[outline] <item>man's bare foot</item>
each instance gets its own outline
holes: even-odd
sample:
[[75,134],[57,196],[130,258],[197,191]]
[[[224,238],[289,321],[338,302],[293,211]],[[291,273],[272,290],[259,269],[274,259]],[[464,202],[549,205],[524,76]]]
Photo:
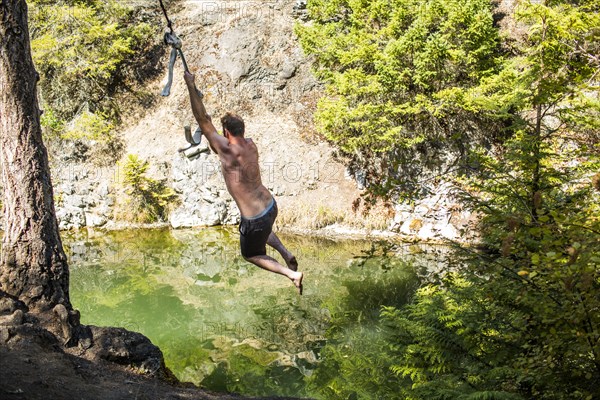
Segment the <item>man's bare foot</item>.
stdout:
[[289,269],[290,269],[293,271],[297,271],[298,268],[298,264],[297,260],[295,256],[292,256],[290,259],[286,260],[286,263]]
[[301,272],[297,272],[296,278],[291,278],[292,281],[298,290],[300,295],[302,295],[303,291],[303,286],[302,282],[303,278],[303,273]]

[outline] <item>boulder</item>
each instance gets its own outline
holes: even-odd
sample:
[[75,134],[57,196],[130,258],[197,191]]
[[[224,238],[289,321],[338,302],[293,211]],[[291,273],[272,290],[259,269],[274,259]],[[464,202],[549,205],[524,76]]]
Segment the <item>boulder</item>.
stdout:
[[122,328],[90,326],[93,339],[93,346],[87,350],[88,355],[95,359],[102,359],[120,364],[134,367],[138,369],[142,372],[151,376],[161,375],[165,373],[163,354],[160,349],[156,346],[146,337],[139,333],[128,331]]

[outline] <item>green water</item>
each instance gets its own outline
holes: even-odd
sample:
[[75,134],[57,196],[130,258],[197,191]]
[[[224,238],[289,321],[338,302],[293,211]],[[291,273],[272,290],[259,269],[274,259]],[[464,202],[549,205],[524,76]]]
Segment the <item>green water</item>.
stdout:
[[358,329],[363,339],[379,333],[371,327],[382,305],[398,305],[405,302],[415,282],[414,270],[399,259],[383,268],[375,261],[359,267],[353,260],[371,245],[366,241],[335,241],[317,238],[280,235],[283,242],[296,255],[305,274],[304,296],[300,297],[288,278],[264,271],[244,261],[238,252],[238,236],[235,228],[209,228],[196,230],[144,230],[109,232],[92,232],[62,235],[70,262],[71,274],[71,301],[81,311],[83,323],[104,326],[118,326],[143,333],[162,349],[167,365],[181,381],[189,381],[212,390],[236,392],[251,395],[281,395],[318,397],[307,383],[315,370],[319,368],[320,350],[328,342],[328,332],[335,327],[331,325],[336,316],[351,316],[359,323],[348,330],[348,343],[338,343],[347,347]]

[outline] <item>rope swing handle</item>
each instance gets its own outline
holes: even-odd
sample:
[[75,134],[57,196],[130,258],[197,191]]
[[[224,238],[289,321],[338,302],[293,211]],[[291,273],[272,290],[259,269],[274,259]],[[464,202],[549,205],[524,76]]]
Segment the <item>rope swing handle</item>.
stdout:
[[[190,72],[184,55],[182,49],[182,43],[178,36],[174,33],[172,22],[169,17],[165,6],[162,0],[159,1],[160,6],[167,22],[167,27],[169,28],[169,32],[165,32],[163,40],[165,44],[171,46],[174,51],[178,53],[181,58],[185,71]],[[174,59],[171,57],[170,68],[172,70]],[[170,88],[170,83],[168,85]]]
[[[171,47],[171,53],[169,61],[168,76],[168,80],[161,94],[163,96],[168,96],[170,93],[171,87],[173,80],[173,75],[174,65],[178,55],[181,58],[185,72],[190,72],[182,50],[182,42],[173,30],[172,22],[169,17],[166,9],[162,0],[158,0],[170,31],[164,33],[163,39],[165,44]],[[197,90],[200,95],[202,93]]]

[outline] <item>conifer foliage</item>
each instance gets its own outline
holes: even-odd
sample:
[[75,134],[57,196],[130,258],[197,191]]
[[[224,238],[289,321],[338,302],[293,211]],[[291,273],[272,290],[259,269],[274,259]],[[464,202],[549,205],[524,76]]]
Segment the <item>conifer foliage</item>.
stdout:
[[[330,98],[322,102],[318,118],[322,130],[345,151],[387,150],[407,144],[423,131],[422,140],[435,137],[435,124],[422,125],[422,131],[412,122],[425,109],[443,126],[478,126],[484,121],[498,130],[488,132],[497,139],[489,147],[472,142],[463,163],[470,173],[455,180],[465,204],[480,214],[480,241],[476,247],[457,246],[453,265],[439,278],[432,278],[416,292],[412,302],[402,307],[383,307],[378,324],[388,333],[384,343],[374,344],[381,355],[371,360],[349,349],[343,355],[326,346],[324,365],[311,379],[329,398],[367,398],[371,396],[405,399],[591,399],[600,397],[600,128],[600,7],[596,1],[520,1],[511,17],[523,34],[507,37],[491,22],[475,28],[472,21],[491,21],[493,8],[486,2],[393,2],[361,1],[313,2],[314,25],[297,29],[307,50],[316,55],[318,72],[331,85]],[[377,32],[395,32],[406,39],[404,50],[395,54],[396,64],[391,69],[410,84],[391,86],[387,98],[381,95],[382,75],[377,63],[396,42],[389,37],[373,40],[374,25]],[[424,36],[410,30],[423,15],[418,9],[448,10]],[[352,365],[352,359],[365,373],[348,382],[327,373],[328,369]],[[386,377],[373,393],[361,391],[373,376]],[[445,41],[453,46],[435,47],[444,32],[454,32]],[[429,62],[433,54],[445,54],[443,66]],[[477,3],[481,13],[463,11]],[[461,20],[455,18],[450,10],[460,10]],[[452,122],[460,114],[464,119],[461,125]],[[394,151],[380,159],[399,157]],[[408,58],[413,63],[410,69],[403,67]],[[452,61],[464,60],[452,69]],[[394,181],[384,173],[382,180]],[[402,25],[394,21],[411,21]]]
[[[496,74],[501,66],[500,35],[494,24],[489,0],[384,0],[364,1],[342,0],[315,0],[308,3],[312,21],[306,25],[298,25],[296,30],[305,52],[314,56],[316,74],[327,83],[327,95],[319,101],[316,123],[322,134],[339,148],[341,153],[350,158],[352,168],[366,175],[367,185],[375,195],[391,197],[399,192],[414,190],[422,172],[432,170],[440,172],[457,166],[474,143],[491,143],[499,133],[495,127],[498,122],[467,108],[458,106],[455,101],[468,88],[476,86],[485,78]],[[401,180],[397,171],[403,171]]]
[[140,89],[135,86],[157,72],[158,57],[162,49],[158,40],[160,33],[157,29],[160,16],[157,11],[132,2],[88,0],[31,0],[29,2],[33,58],[40,74],[40,94],[42,106],[45,111],[41,119],[47,139],[88,140],[103,144],[116,141],[113,128],[119,121],[124,108],[118,98],[128,91],[134,94]]

